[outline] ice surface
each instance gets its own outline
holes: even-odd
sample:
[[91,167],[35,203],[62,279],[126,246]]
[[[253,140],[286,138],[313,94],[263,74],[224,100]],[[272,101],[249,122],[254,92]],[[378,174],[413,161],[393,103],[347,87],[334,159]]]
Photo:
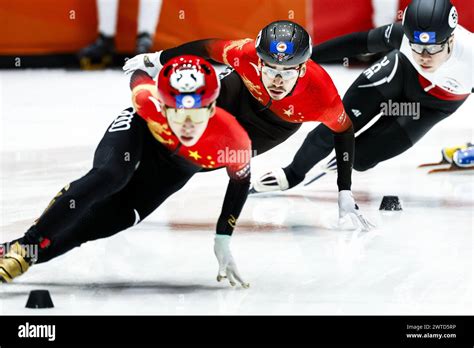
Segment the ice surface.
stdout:
[[[196,175],[182,191],[177,193],[144,222],[111,238],[90,243],[50,262],[35,266],[13,284],[0,285],[0,314],[359,314],[473,314],[473,238],[474,176],[464,173],[427,176],[425,170],[415,169],[418,163],[438,160],[440,147],[474,140],[472,122],[474,103],[472,97],[451,117],[439,124],[413,148],[402,155],[367,172],[353,174],[353,192],[363,212],[378,227],[369,233],[336,229],[337,197],[335,176],[326,176],[311,186],[302,187],[280,194],[249,197],[232,240],[232,249],[241,273],[251,284],[250,289],[230,288],[227,283],[216,283],[217,265],[213,252],[214,226],[219,213],[227,182],[225,171]],[[62,186],[86,173],[91,165],[94,149],[110,122],[130,103],[128,80],[118,71],[92,72],[72,72],[60,70],[0,72],[1,185],[0,190],[0,242],[20,237]],[[287,164],[313,125],[308,124],[284,144],[253,160],[253,172],[256,176],[268,169]],[[25,310],[28,291],[33,289],[50,289],[56,308],[47,310]],[[342,94],[361,70],[327,67]],[[404,212],[380,213],[378,207],[383,195],[399,195],[403,202]]]

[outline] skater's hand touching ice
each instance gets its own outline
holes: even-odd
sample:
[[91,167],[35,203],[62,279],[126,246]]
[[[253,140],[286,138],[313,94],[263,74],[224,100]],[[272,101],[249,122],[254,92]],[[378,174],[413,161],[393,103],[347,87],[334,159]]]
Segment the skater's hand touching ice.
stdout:
[[217,278],[218,283],[222,280],[227,278],[232,286],[235,286],[238,281],[243,288],[249,288],[250,285],[243,280],[238,270],[230,250],[230,245],[231,236],[227,235],[222,235],[216,234],[215,238],[214,251],[217,258],[219,264],[219,268]]
[[339,208],[339,216],[340,222],[350,217],[351,220],[355,228],[360,227],[364,231],[368,231],[375,226],[361,214],[357,205],[354,199],[350,190],[343,190],[339,192],[338,202]]
[[153,53],[140,54],[126,61],[122,69],[126,75],[132,74],[135,70],[142,70],[152,77],[156,77],[163,66],[160,61],[160,57],[162,50],[157,52]]

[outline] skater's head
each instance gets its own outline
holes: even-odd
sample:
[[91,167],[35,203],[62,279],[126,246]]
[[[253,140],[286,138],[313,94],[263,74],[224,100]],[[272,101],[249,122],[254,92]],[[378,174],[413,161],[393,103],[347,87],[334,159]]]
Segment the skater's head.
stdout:
[[456,9],[449,0],[413,0],[406,9],[403,18],[403,27],[405,34],[409,40],[415,62],[426,72],[434,72],[445,62],[449,59],[453,50],[454,40],[454,32],[458,23],[458,15]]
[[158,94],[163,113],[167,118],[170,127],[173,132],[179,139],[182,144],[186,146],[191,146],[195,145],[203,134],[208,124],[209,119],[215,114],[216,100],[219,94],[220,88],[220,83],[213,66],[202,58],[188,55],[174,58],[164,65],[160,72],[157,83],[158,89]]
[[306,62],[311,56],[312,51],[311,38],[305,29],[296,23],[287,20],[272,22],[261,30],[256,40],[256,50],[259,57],[259,68],[261,72],[262,82],[271,98],[275,100],[280,100],[287,96],[294,88],[299,78],[304,76],[306,72]]

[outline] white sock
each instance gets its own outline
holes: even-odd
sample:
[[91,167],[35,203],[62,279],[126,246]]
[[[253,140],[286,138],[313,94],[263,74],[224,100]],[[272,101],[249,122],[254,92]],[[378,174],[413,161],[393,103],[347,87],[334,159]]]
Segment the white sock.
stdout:
[[158,22],[161,10],[162,4],[162,0],[139,0],[138,30],[138,33],[148,33],[153,38]]
[[97,0],[99,32],[107,36],[115,36],[116,32],[118,12],[118,0]]

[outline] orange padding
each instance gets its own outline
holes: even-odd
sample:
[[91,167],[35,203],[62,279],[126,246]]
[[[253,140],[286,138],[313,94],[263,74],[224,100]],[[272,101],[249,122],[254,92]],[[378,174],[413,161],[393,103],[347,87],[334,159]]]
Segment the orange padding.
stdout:
[[[255,37],[261,27],[275,19],[291,19],[303,25],[311,31],[314,42],[318,43],[334,37],[351,32],[371,29],[373,10],[371,0],[189,0],[163,0],[163,6],[155,38],[154,50],[171,47],[188,41],[210,37],[229,38]],[[95,40],[97,33],[97,23],[96,0],[16,0],[12,1],[0,1],[0,21],[2,28],[0,39],[0,55],[12,55],[73,53]],[[138,0],[120,0],[116,44],[119,52],[133,52],[137,25]],[[474,13],[471,0],[452,0],[459,12],[460,23],[470,31],[474,31]],[[410,0],[400,0],[400,10],[404,9]]]
[[[283,19],[291,19],[306,26],[306,0],[240,0],[236,1],[216,0],[164,0],[159,23],[156,33],[154,48],[156,50],[173,46],[189,41],[208,37],[231,38],[255,37],[262,26],[274,20]],[[15,1],[0,1],[0,20],[2,27],[2,35],[0,35],[0,55],[16,55],[62,53],[72,53],[94,41],[97,34],[96,0],[13,0]],[[137,26],[138,0],[120,0],[116,44],[119,52],[128,52],[133,51]]]

